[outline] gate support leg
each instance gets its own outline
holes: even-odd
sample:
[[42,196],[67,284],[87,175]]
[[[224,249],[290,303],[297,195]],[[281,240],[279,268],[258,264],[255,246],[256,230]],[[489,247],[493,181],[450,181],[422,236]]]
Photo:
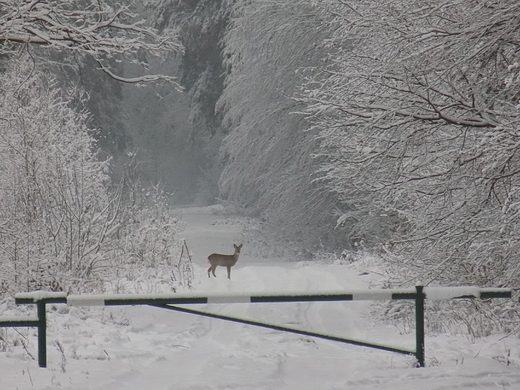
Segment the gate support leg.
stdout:
[[46,304],[44,300],[40,300],[37,302],[38,326],[38,359],[39,367],[45,368],[47,366],[46,341]]
[[424,304],[425,298],[422,285],[417,285],[416,288],[417,297],[416,298],[416,306],[415,310],[416,318],[416,356],[418,363],[418,367],[425,367],[425,344],[424,340],[425,336],[424,321]]

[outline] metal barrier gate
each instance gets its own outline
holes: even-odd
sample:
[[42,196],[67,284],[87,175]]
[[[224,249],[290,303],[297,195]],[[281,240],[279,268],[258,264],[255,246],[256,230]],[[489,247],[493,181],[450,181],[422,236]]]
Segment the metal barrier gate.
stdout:
[[[408,355],[416,356],[418,368],[425,366],[424,342],[424,299],[476,299],[511,298],[513,290],[500,288],[455,287],[451,288],[415,286],[415,288],[401,289],[372,289],[347,292],[343,291],[334,291],[311,293],[294,292],[245,294],[216,294],[208,295],[186,294],[117,294],[95,295],[68,295],[64,293],[46,292],[41,291],[17,294],[15,298],[16,304],[37,304],[37,317],[0,317],[0,327],[38,327],[38,362],[40,367],[47,367],[46,346],[46,304],[66,303],[71,306],[104,306],[145,305],[240,323],[355,345]],[[416,350],[408,350],[385,345],[309,331],[240,318],[227,316],[172,305],[255,303],[305,302],[322,302],[368,300],[403,300],[415,300],[416,334]]]

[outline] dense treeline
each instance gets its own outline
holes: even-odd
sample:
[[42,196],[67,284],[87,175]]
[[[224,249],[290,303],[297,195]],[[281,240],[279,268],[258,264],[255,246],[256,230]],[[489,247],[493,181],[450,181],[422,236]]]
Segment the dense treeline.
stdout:
[[[175,182],[166,188],[182,193],[176,200],[205,202],[226,201],[240,206],[243,211],[262,217],[279,237],[297,241],[307,250],[379,250],[399,270],[400,280],[488,285],[514,285],[518,279],[519,191],[518,123],[520,72],[518,53],[520,7],[513,1],[462,0],[458,2],[421,0],[410,3],[399,0],[346,2],[303,0],[247,1],[159,0],[118,7],[122,19],[110,19],[115,6],[109,1],[92,3],[79,14],[69,12],[71,5],[65,2],[28,2],[18,9],[12,0],[2,2],[2,53],[12,60],[28,51],[32,63],[42,65],[38,58],[53,58],[55,75],[68,75],[69,84],[60,78],[44,80],[58,108],[66,99],[82,118],[77,125],[102,129],[89,147],[98,158],[100,145],[108,155],[143,160],[132,167],[150,183]],[[147,87],[140,92],[118,85],[152,80],[171,81],[170,87]],[[89,102],[63,92],[68,85],[80,85],[92,96]],[[78,249],[85,243],[63,251],[64,263],[72,270]],[[163,73],[177,72],[179,77],[134,75],[142,66]],[[131,9],[146,13],[150,21],[137,23]],[[95,69],[113,81],[96,83]],[[122,39],[113,47],[103,45],[108,38]],[[85,29],[90,22],[98,36],[86,34]],[[113,204],[113,193],[107,193],[106,205]],[[25,206],[36,199],[32,189]],[[27,174],[24,186],[35,186]],[[22,19],[27,28],[16,29]],[[24,101],[16,93],[10,98]],[[121,169],[119,177],[129,181]],[[79,114],[87,108],[91,115]],[[24,180],[9,178],[14,184]]]
[[313,74],[313,67],[319,67],[329,52],[321,43],[328,33],[326,21],[311,4],[299,1],[235,4],[233,11],[233,18],[223,41],[228,74],[224,91],[219,101],[218,109],[224,113],[224,125],[231,130],[223,142],[222,151],[223,172],[220,177],[219,188],[222,196],[241,205],[249,212],[263,217],[282,237],[299,241],[306,250],[314,250],[318,244],[329,245],[339,239],[345,243],[339,231],[334,231],[334,219],[338,209],[333,196],[323,185],[315,180],[319,162],[313,155],[317,149],[316,133],[309,131],[309,126],[301,112],[306,106],[293,99],[308,74]]

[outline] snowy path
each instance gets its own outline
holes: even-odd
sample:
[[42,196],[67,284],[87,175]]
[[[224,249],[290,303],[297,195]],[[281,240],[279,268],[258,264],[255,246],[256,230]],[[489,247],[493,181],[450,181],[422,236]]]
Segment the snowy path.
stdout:
[[[48,369],[40,369],[21,347],[0,354],[0,389],[37,390],[136,390],[277,389],[320,390],[331,389],[390,390],[505,389],[520,390],[520,369],[504,365],[495,360],[511,348],[511,357],[518,356],[518,342],[510,338],[500,341],[498,337],[471,344],[461,337],[433,337],[427,339],[427,369],[410,368],[414,358],[385,352],[175,312],[151,307],[99,308],[80,309],[57,305],[55,310],[49,308]],[[182,220],[188,225],[183,234],[196,262],[194,290],[207,292],[310,291],[365,288],[370,275],[360,276],[359,266],[284,262],[282,258],[256,261],[256,255],[244,244],[243,255],[232,272],[232,280],[227,280],[224,268],[217,270],[217,278],[207,278],[206,256],[212,252],[230,253],[233,242],[245,240],[241,226],[230,218],[212,215],[206,208],[185,210]],[[414,334],[401,335],[395,327],[379,323],[371,319],[369,302],[324,302],[320,303],[241,304],[189,306],[196,309],[377,342],[414,349]],[[35,354],[35,340],[32,336],[27,349]]]

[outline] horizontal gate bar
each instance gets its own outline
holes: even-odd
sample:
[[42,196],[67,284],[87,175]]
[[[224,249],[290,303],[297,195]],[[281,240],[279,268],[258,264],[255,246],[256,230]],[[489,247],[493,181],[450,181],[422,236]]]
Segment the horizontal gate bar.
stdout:
[[262,292],[258,293],[236,294],[223,293],[223,294],[216,293],[204,295],[176,293],[172,294],[127,294],[87,295],[71,295],[67,297],[67,304],[74,306],[102,306],[125,305],[170,304],[217,304],[240,303],[264,303],[287,302],[328,302],[337,301],[370,300],[415,299],[415,289],[408,289],[411,291],[401,290],[397,293],[392,290],[384,290],[380,290],[353,292],[333,291],[313,293],[291,292],[269,293]]
[[415,351],[413,351],[377,344],[356,340],[320,333],[296,329],[283,326],[259,322],[241,318],[222,315],[170,305],[151,304],[148,306],[158,307],[185,313],[197,315],[234,322],[249,325],[260,327],[291,333],[324,339],[332,341],[377,349],[392,352],[409,355],[415,355]]
[[39,325],[39,321],[38,317],[13,316],[13,317],[0,317],[0,327],[36,327]]
[[[308,302],[320,301],[325,302],[340,301],[417,299],[417,293],[415,288],[405,288],[403,289],[374,289],[343,291],[322,291],[313,293],[297,292],[257,292],[232,294],[226,293],[201,294],[185,293],[139,294],[67,295],[63,293],[32,292],[16,294],[16,304],[28,304],[43,301],[47,303],[66,303],[73,306],[104,306],[127,305],[168,304],[198,304],[241,303]],[[510,298],[512,289],[502,288],[450,287],[424,287],[423,292],[426,299],[475,299]]]

